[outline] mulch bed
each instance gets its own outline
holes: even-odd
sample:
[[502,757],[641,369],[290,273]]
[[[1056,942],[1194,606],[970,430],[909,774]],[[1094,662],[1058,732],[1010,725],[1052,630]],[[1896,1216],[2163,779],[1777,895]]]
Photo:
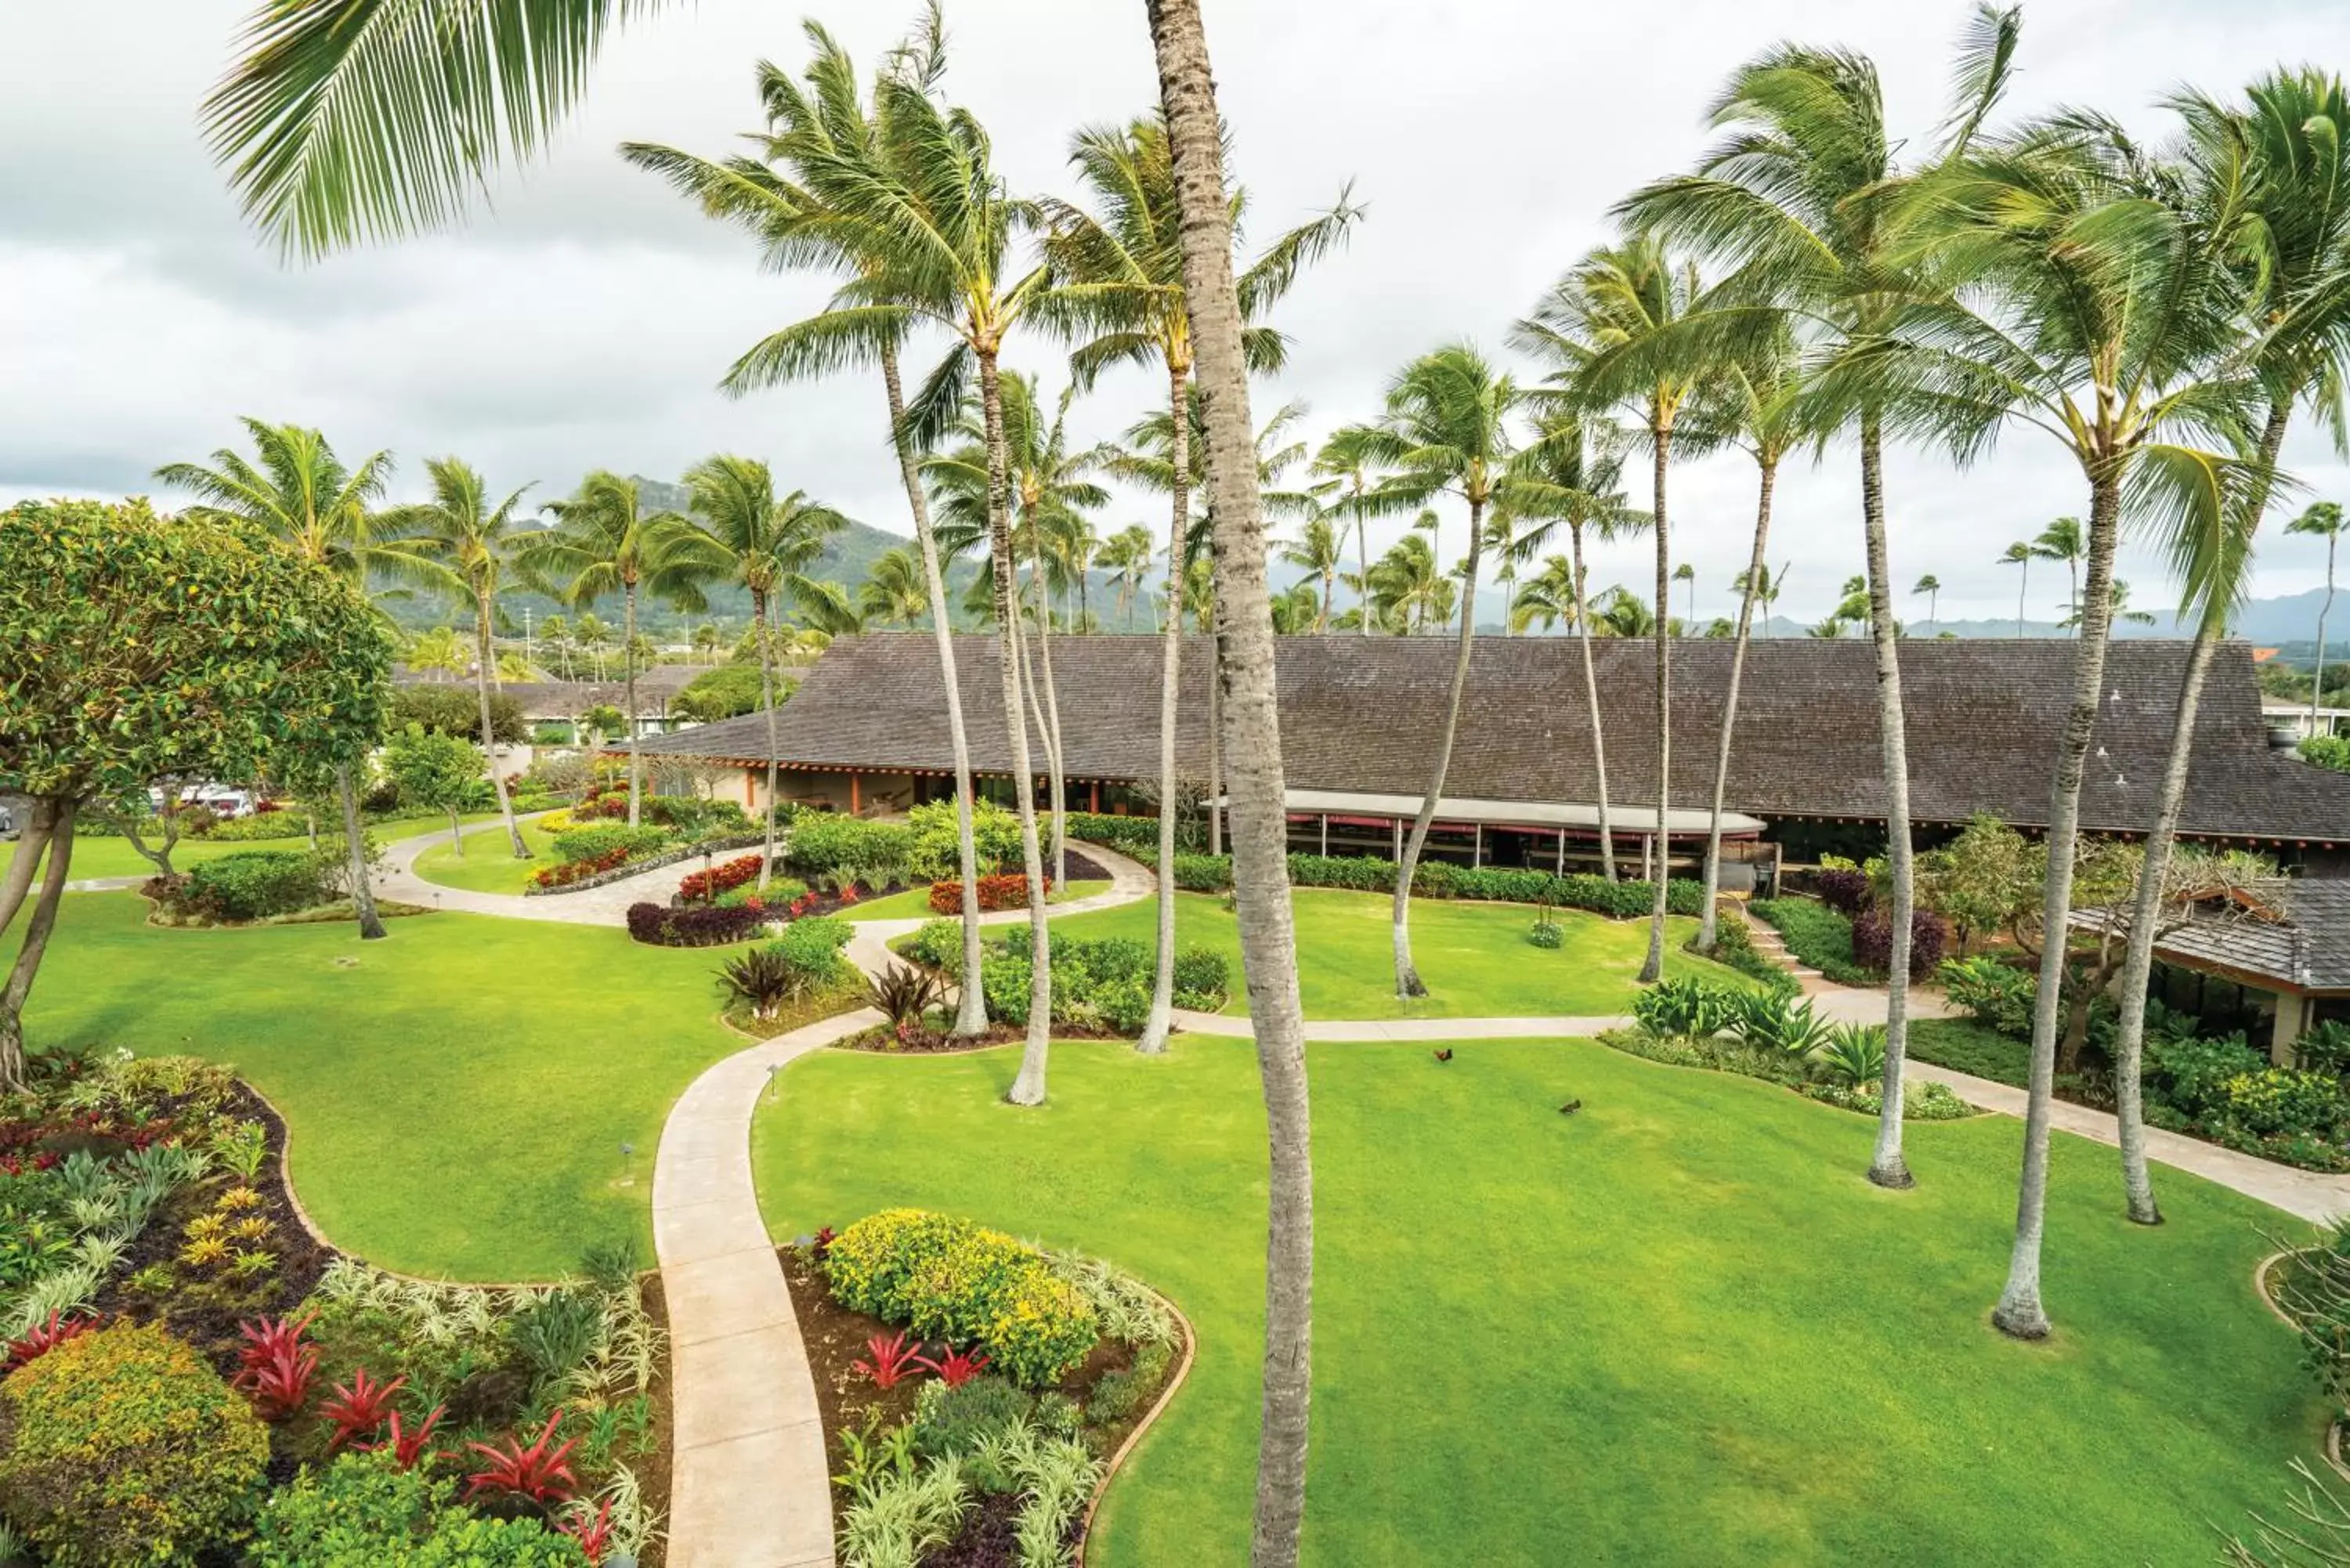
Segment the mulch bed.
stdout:
[[[861,1432],[878,1411],[884,1428],[910,1418],[924,1378],[910,1378],[888,1390],[878,1389],[853,1364],[868,1357],[867,1342],[876,1334],[889,1336],[898,1331],[877,1318],[847,1309],[835,1300],[820,1266],[801,1248],[786,1245],[777,1249],[814,1376],[828,1457],[838,1455],[842,1432]],[[1012,1532],[1018,1498],[982,1496],[968,1514],[955,1541],[922,1557],[922,1568],[1012,1568],[1019,1561]],[[1059,1392],[1083,1404],[1101,1377],[1133,1366],[1134,1349],[1120,1341],[1106,1340],[1056,1386]],[[1139,1399],[1136,1411],[1122,1421],[1087,1428],[1103,1455],[1116,1454],[1130,1432],[1148,1416],[1157,1398]],[[831,1489],[837,1526],[851,1499],[842,1488]],[[1073,1522],[1071,1544],[1081,1532],[1085,1516]]]
[[[648,1451],[631,1457],[630,1468],[639,1479],[647,1506],[657,1518],[666,1521],[670,1512],[674,1449],[674,1418],[672,1404],[674,1355],[664,1355],[649,1390],[655,1408]],[[646,1313],[666,1338],[669,1329],[664,1287],[658,1271],[646,1273],[640,1282],[640,1297]],[[665,1568],[667,1542],[665,1532],[648,1542],[639,1556],[639,1568]]]
[[[834,1048],[898,1055],[961,1054],[1025,1043],[1026,1027],[992,1020],[984,1034],[974,1037],[951,1035],[935,1017],[926,1020],[921,1027],[900,1033],[889,1024],[880,1024],[834,1043]],[[1052,1031],[1055,1040],[1123,1040],[1134,1038],[1102,1025],[1055,1023]]]

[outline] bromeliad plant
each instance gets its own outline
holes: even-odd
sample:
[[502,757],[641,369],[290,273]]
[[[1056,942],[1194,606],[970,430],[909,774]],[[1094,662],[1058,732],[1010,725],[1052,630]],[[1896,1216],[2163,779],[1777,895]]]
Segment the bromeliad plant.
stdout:
[[564,1412],[558,1410],[550,1415],[535,1441],[525,1449],[515,1437],[508,1436],[504,1450],[477,1441],[466,1446],[488,1460],[484,1469],[470,1475],[463,1496],[467,1501],[485,1490],[521,1495],[541,1504],[568,1501],[577,1483],[567,1461],[577,1441],[571,1438],[550,1448]]
[[36,1359],[63,1344],[100,1326],[100,1320],[94,1317],[78,1316],[68,1319],[53,1310],[43,1324],[37,1324],[22,1336],[6,1342],[4,1354],[0,1354],[0,1377]]
[[405,1376],[394,1377],[388,1384],[376,1382],[363,1368],[355,1370],[350,1384],[334,1386],[331,1399],[322,1407],[321,1416],[335,1428],[327,1449],[330,1455],[348,1444],[359,1446],[358,1439],[373,1438],[396,1413],[391,1401],[407,1382]]
[[944,1004],[948,989],[941,973],[903,962],[893,962],[879,974],[867,977],[866,987],[868,1003],[885,1014],[892,1027],[902,1033],[910,1028],[919,1028],[930,1009]]
[[1808,1060],[1829,1041],[1833,1026],[1817,1013],[1815,1003],[1773,994],[1749,993],[1737,998],[1731,1031],[1742,1044],[1756,1050],[1797,1060]]
[[900,1329],[893,1337],[876,1334],[868,1340],[868,1350],[871,1360],[858,1360],[853,1364],[856,1370],[866,1375],[879,1389],[889,1390],[918,1371],[933,1365],[920,1355],[919,1343],[910,1343],[907,1332]]
[[949,1345],[938,1358],[917,1357],[914,1364],[932,1372],[949,1388],[960,1387],[979,1376],[990,1365],[990,1358],[984,1352],[958,1350]]
[[318,1365],[318,1350],[306,1337],[315,1314],[306,1314],[296,1318],[276,1317],[246,1322],[239,1326],[246,1343],[240,1352],[240,1369],[231,1385],[246,1394],[263,1420],[275,1422],[286,1420],[300,1413],[307,1405],[311,1383]]
[[446,1405],[436,1405],[412,1431],[405,1428],[402,1413],[393,1408],[386,1419],[386,1434],[382,1441],[355,1445],[362,1451],[390,1450],[400,1470],[411,1470],[427,1455],[429,1445],[446,1410]]

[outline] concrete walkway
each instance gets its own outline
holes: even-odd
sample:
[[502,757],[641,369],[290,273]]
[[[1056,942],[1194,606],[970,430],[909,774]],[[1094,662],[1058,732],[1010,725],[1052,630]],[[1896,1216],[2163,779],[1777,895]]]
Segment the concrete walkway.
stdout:
[[749,1154],[753,1117],[774,1073],[801,1055],[883,1021],[879,1012],[860,1010],[819,1022],[731,1055],[703,1072],[677,1103],[665,1124],[655,1168],[651,1211],[672,1345],[673,1451],[668,1560],[674,1568],[828,1568],[834,1562],[828,1457],[809,1364],[786,1284],[759,1208]]
[[[1053,919],[1117,907],[1151,897],[1157,891],[1155,872],[1130,858],[1100,846],[1088,843],[1081,846],[1084,854],[1111,874],[1112,886],[1107,890],[1048,908]],[[918,930],[929,918],[856,921],[847,954],[861,971],[874,976],[896,961],[889,944]],[[1023,908],[982,914],[980,923],[988,927],[1028,923],[1031,912]]]
[[[683,877],[701,868],[698,860],[674,862],[602,887],[575,892],[530,897],[471,891],[437,884],[415,875],[414,863],[428,848],[449,842],[444,829],[387,844],[382,870],[372,881],[377,896],[425,908],[550,922],[615,926],[623,925],[629,906],[646,901],[666,904]],[[466,825],[462,830],[468,856],[510,857],[502,822],[494,820]],[[719,851],[716,859],[733,858],[744,850]]]

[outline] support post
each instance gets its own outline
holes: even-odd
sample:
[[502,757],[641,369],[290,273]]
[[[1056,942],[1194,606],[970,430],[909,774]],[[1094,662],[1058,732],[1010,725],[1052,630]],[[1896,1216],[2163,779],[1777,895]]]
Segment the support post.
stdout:
[[853,770],[849,774],[849,815],[854,816],[860,815],[861,808],[860,789],[860,774]]
[[1654,878],[1653,859],[1656,836],[1652,833],[1642,836],[1642,880],[1651,882]]
[[1563,826],[1558,833],[1556,842],[1555,867],[1555,874],[1564,877],[1564,847],[1566,835]]
[[1319,814],[1319,829],[1320,855],[1326,859],[1328,856],[1328,813]]
[[1472,870],[1482,869],[1482,823],[1472,824]]
[[1392,838],[1393,844],[1391,857],[1394,862],[1400,866],[1402,856],[1402,826],[1400,818],[1391,819]]
[[1100,815],[1100,784],[1097,779],[1088,783],[1088,813],[1094,815]]

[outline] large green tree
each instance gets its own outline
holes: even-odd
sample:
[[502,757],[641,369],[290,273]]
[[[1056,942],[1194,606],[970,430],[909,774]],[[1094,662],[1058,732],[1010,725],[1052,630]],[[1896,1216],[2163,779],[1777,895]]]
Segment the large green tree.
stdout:
[[0,1089],[25,1086],[22,1013],[53,930],[68,875],[76,816],[91,804],[126,799],[160,776],[321,778],[362,758],[383,725],[392,647],[390,632],[347,575],[301,557],[259,525],[226,515],[160,518],[143,503],[26,502],[0,513],[0,620],[12,633],[0,640],[0,790],[31,797],[30,818],[0,888],[0,934],[23,911],[37,871],[41,888],[0,999]]

